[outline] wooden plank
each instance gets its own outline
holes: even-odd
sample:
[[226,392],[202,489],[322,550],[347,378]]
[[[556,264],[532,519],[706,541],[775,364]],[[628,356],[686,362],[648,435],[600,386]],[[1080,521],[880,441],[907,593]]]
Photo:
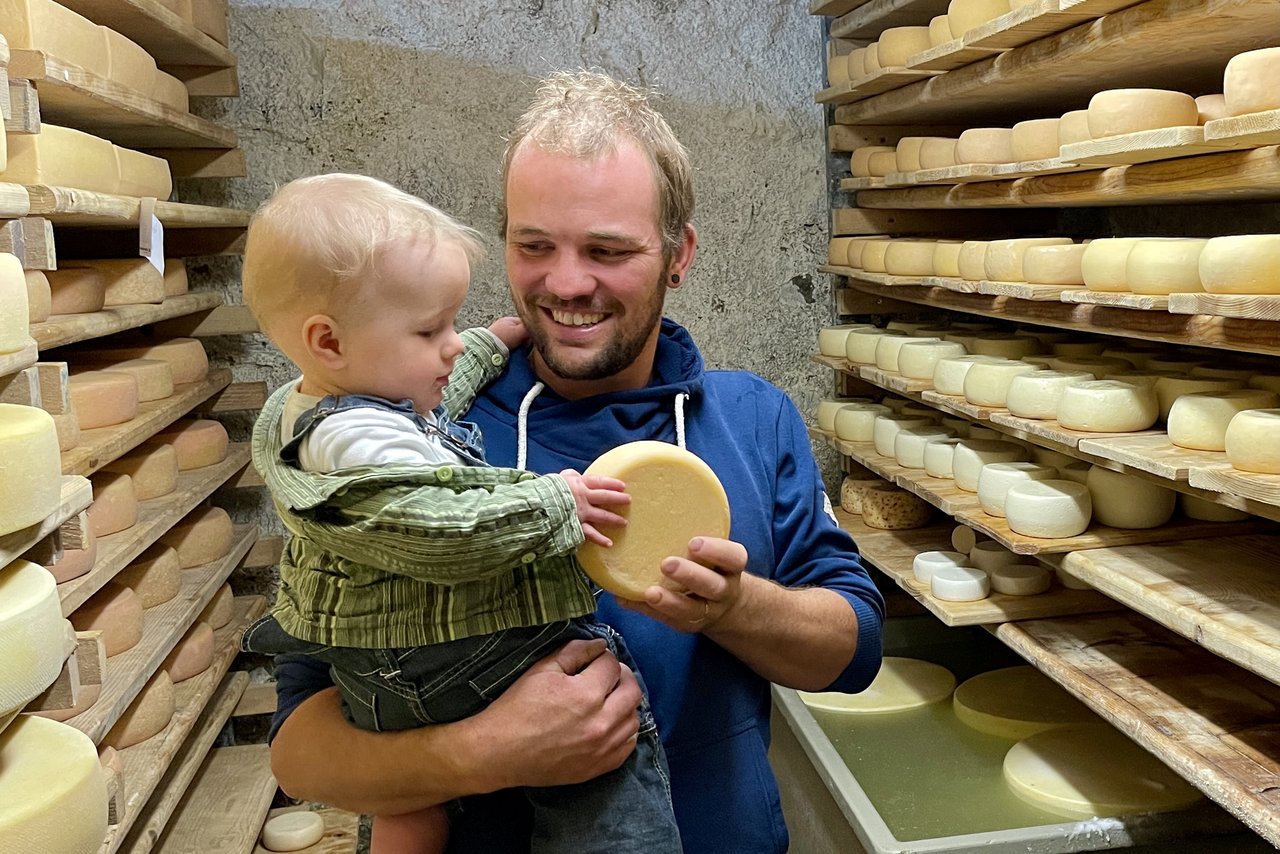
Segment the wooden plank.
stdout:
[[243,694],[232,712],[232,717],[244,717],[268,714],[274,714],[277,708],[277,699],[276,684],[275,681],[247,686]]
[[878,189],[886,187],[887,183],[885,177],[853,177],[842,179],[840,183],[840,189],[845,190],[855,191],[866,189]]
[[240,412],[260,409],[266,402],[268,395],[265,380],[242,383],[233,383],[217,393],[195,408],[194,412],[201,414],[212,414],[230,412]]
[[1223,457],[1222,453],[1181,448],[1172,444],[1165,432],[1152,432],[1144,434],[1090,439],[1079,442],[1079,449],[1084,453],[1118,462],[1129,468],[1142,470],[1171,481],[1187,481],[1192,470],[1220,463]]
[[1271,681],[1280,684],[1280,537],[1252,536],[1081,551],[1065,556],[1063,568],[1097,589],[1203,647]]
[[1040,175],[1060,174],[1070,172],[1085,171],[1090,167],[1083,167],[1066,161],[1060,157],[1048,159],[996,165],[993,170],[993,175],[1005,179],[1012,179]]
[[218,178],[243,177],[247,175],[247,165],[244,151],[239,148],[179,148],[147,147],[146,153],[165,159],[170,164],[170,172],[174,178]]
[[195,65],[173,65],[164,65],[163,70],[181,80],[185,85],[190,95],[194,97],[233,97],[239,94],[238,72],[235,66],[228,67]]
[[68,411],[71,405],[69,389],[69,376],[67,362],[39,362],[35,366],[40,386],[42,407],[51,414],[62,414]]
[[929,287],[938,287],[958,293],[977,293],[981,282],[952,277],[934,277],[922,277],[922,285]]
[[1280,321],[1280,295],[1209,294],[1205,293],[1181,293],[1169,295],[1167,309],[1170,313],[1179,314],[1206,315],[1268,321]]
[[211,309],[185,315],[159,323],[156,328],[158,334],[168,337],[209,337],[225,335],[251,334],[261,332],[257,322],[246,305],[219,305]]
[[822,16],[839,16],[871,0],[810,0],[809,9],[811,15]]
[[997,408],[979,405],[971,403],[962,396],[948,395],[932,390],[927,390],[920,395],[924,402],[949,412],[963,416],[974,420],[986,422],[992,419],[993,414],[1006,412],[1005,408]]
[[265,744],[218,748],[210,752],[174,813],[166,830],[153,850],[163,854],[244,854],[252,850],[276,790],[276,783],[271,774],[269,747]]
[[82,604],[217,489],[248,464],[249,452],[247,444],[231,445],[227,458],[222,463],[180,473],[175,490],[167,495],[139,502],[138,521],[127,529],[98,539],[98,554],[93,568],[85,575],[62,583],[58,587],[63,616],[68,615]]
[[851,103],[900,88],[914,82],[930,78],[941,72],[904,68],[883,68],[873,74],[850,81],[833,85],[820,91],[814,97],[819,104],[838,105]]
[[246,554],[257,534],[256,525],[236,527],[231,550],[223,558],[204,565],[182,570],[181,590],[175,598],[146,610],[143,637],[137,645],[107,659],[107,669],[99,699],[83,713],[68,720],[67,724],[85,733],[96,743],[100,742],[138,694]]
[[0,219],[9,219],[25,217],[31,213],[29,193],[23,185],[0,182]]
[[[992,180],[996,164],[961,164],[955,166],[920,170],[895,176],[897,183],[916,185],[929,184],[957,184]],[[849,189],[841,182],[841,189]]]
[[977,292],[983,294],[1001,296],[1030,301],[1064,301],[1067,296],[1082,289],[1083,285],[1076,286],[1066,285],[1054,285],[1020,282],[984,281],[978,282]]
[[10,104],[11,116],[6,116],[5,132],[36,134],[40,132],[41,118],[39,103],[34,84],[28,80],[20,80],[8,79],[6,89]]
[[229,13],[228,0],[192,0],[192,22],[197,29],[207,34],[224,47],[229,45],[228,17]]
[[949,0],[871,0],[846,13],[831,23],[830,35],[837,38],[875,40],[885,29],[904,26],[926,26],[933,17],[946,14]]
[[1062,158],[1083,166],[1104,166],[1127,165],[1233,150],[1245,146],[1220,142],[1206,142],[1204,126],[1184,126],[1145,131],[1066,145],[1059,150]]
[[926,135],[958,138],[959,134],[968,128],[951,125],[930,126],[910,125],[861,125],[857,126],[832,124],[828,126],[828,149],[834,152],[851,152],[857,148],[865,146],[895,146],[902,138]]
[[[355,814],[331,808],[319,808],[314,811],[322,817],[325,823],[325,836],[313,846],[301,850],[296,854],[356,854],[358,840],[360,816]],[[268,813],[267,820],[288,812],[309,809],[301,805],[299,806],[272,810]],[[253,848],[253,854],[272,854],[269,850],[259,844]]]
[[1150,295],[1125,292],[1115,292],[1093,291],[1080,286],[1063,291],[1060,301],[1069,303],[1101,305],[1145,311],[1167,311],[1170,299],[1170,295]]
[[993,234],[1043,233],[1055,227],[1055,212],[1045,211],[927,211],[872,209],[863,207],[838,207],[831,210],[831,236],[885,234],[900,236],[916,234],[952,237],[981,237],[989,240]]
[[57,268],[57,258],[52,223],[46,219],[38,217],[26,217],[17,221],[21,226],[23,249],[21,256],[24,264],[24,269],[33,270],[53,270]]
[[134,148],[237,148],[238,138],[234,131],[203,118],[152,100],[127,87],[41,51],[14,49],[10,70],[15,76],[34,81],[37,88],[42,120],[75,127],[123,146]]
[[964,34],[965,46],[1002,50],[1017,48],[1134,4],[1141,0],[1113,0],[1113,2],[1060,0],[1038,0],[1021,6]]
[[933,389],[932,380],[915,379],[902,376],[901,374],[880,369],[874,366],[866,365],[853,366],[850,362],[849,369],[855,369],[861,378],[879,387],[899,393],[914,396]]
[[990,57],[999,52],[991,49],[967,47],[962,39],[955,39],[943,44],[937,45],[908,58],[908,67],[919,70],[940,71],[950,71]]
[[1280,475],[1257,473],[1237,470],[1223,458],[1215,464],[1192,468],[1188,475],[1188,481],[1191,486],[1220,493],[1229,493],[1272,506],[1280,506]]
[[1280,109],[1225,118],[1209,121],[1204,127],[1206,140],[1241,145],[1273,145],[1280,144]]
[[162,304],[117,306],[92,313],[54,316],[45,322],[31,325],[31,334],[41,349],[46,350],[82,341],[105,336],[165,320],[215,308],[222,304],[222,295],[208,292],[196,292],[167,297]]
[[53,513],[37,524],[0,536],[0,566],[5,566],[22,556],[42,540],[59,530],[64,523],[86,509],[92,501],[92,488],[89,481],[81,476],[62,476],[58,508]]
[[8,375],[0,376],[0,403],[31,406],[43,409],[38,368],[33,366]]
[[108,27],[132,40],[153,56],[162,70],[173,64],[199,64],[218,67],[230,67],[237,63],[232,52],[157,0],[68,0],[62,4],[97,24]]
[[1280,761],[1280,730],[1274,711],[1280,704],[1280,688],[1229,663],[1139,616],[1121,612],[1107,615],[1080,616],[1002,624],[993,630],[998,638],[1269,841],[1280,845]]
[[39,356],[36,341],[31,341],[20,350],[9,353],[0,354],[0,377],[7,376],[22,371],[35,365]]
[[[1238,52],[1270,46],[1280,25],[1280,4],[1272,0],[1150,0],[928,80],[914,83],[890,95],[882,95],[841,107],[835,121],[846,124],[930,121],[1021,119],[1035,114],[1054,115],[1085,106],[1090,96],[1102,89],[1146,86],[1198,92],[1218,91],[1223,67]],[[1167,61],[1176,44],[1177,63]]]
[[[47,217],[56,225],[106,226],[113,227],[137,226],[140,202],[138,198],[90,192],[71,188],[37,185],[24,187],[30,200],[30,213]],[[247,226],[251,212],[228,208],[211,207],[159,200],[155,206],[155,215],[166,228],[227,228]]]
[[81,431],[80,443],[75,447],[63,452],[61,456],[63,473],[88,475],[145,441],[230,383],[231,371],[225,368],[215,368],[201,381],[175,386],[175,391],[170,397],[140,404],[138,416],[123,424]]
[[1104,440],[1115,438],[1124,440],[1163,436],[1167,442],[1167,437],[1162,430],[1125,433],[1101,433],[1080,431],[1064,427],[1054,420],[1029,419],[1013,415],[1006,410],[992,412],[989,418],[992,424],[1006,427],[1022,435],[1046,439],[1056,449],[1065,449],[1069,452],[1079,447],[1083,442]]
[[264,568],[278,565],[283,552],[284,541],[282,536],[270,536],[260,538],[254,545],[246,557],[243,565],[247,568]]

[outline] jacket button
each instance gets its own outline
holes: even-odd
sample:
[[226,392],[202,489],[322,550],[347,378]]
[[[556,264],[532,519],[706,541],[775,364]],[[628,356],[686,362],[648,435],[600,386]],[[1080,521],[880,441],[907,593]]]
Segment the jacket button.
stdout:
[[537,476],[534,474],[529,472],[525,472],[520,474],[517,478],[517,482],[524,482],[534,480]]
[[436,469],[435,476],[437,481],[442,483],[449,482],[453,476],[453,472],[452,468],[446,466]]
[[533,562],[537,559],[537,555],[532,552],[522,554],[521,558],[521,562],[525,564],[529,564]]
[[491,355],[490,359],[491,363],[495,366],[502,366],[505,360],[503,356],[495,353]]

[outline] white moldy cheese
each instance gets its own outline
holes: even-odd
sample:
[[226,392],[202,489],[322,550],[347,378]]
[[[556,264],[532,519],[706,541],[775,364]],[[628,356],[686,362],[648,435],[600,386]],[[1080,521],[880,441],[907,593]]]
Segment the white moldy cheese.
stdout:
[[1005,407],[1009,385],[1016,376],[1037,371],[1036,365],[1010,359],[972,364],[965,377],[963,389],[965,398],[969,403],[980,406]]
[[1199,450],[1225,451],[1227,427],[1239,412],[1251,409],[1268,409],[1280,406],[1280,396],[1273,392],[1259,389],[1237,389],[1228,391],[1194,393],[1181,396],[1174,401],[1167,420],[1169,438],[1173,445]]
[[938,569],[949,567],[957,567],[968,566],[967,555],[958,552],[946,551],[928,551],[917,554],[913,560],[913,576],[916,581],[927,584]]
[[1059,402],[1057,420],[1064,428],[1095,433],[1116,433],[1135,432],[1148,429],[1159,419],[1159,408],[1155,391],[1149,387],[1113,380],[1080,381],[1064,388]]
[[1199,277],[1204,290],[1210,293],[1229,294],[1280,294],[1280,234],[1244,235],[1213,238],[1208,241],[1201,254],[1199,262]]
[[1280,474],[1280,409],[1246,410],[1233,417],[1227,429],[1225,440],[1227,458],[1234,468],[1243,471],[1270,474]]
[[1019,417],[1046,420],[1056,419],[1062,395],[1066,387],[1082,381],[1094,380],[1093,374],[1081,371],[1037,370],[1014,377],[1009,386],[1006,397],[1006,405],[1011,414]]
[[14,715],[56,680],[67,657],[75,647],[74,633],[62,615],[54,579],[40,566],[25,560],[16,560],[0,569],[0,733],[8,726]]
[[883,404],[869,403],[851,403],[839,407],[834,416],[834,431],[839,439],[854,442],[872,442],[874,438],[874,424],[877,417],[892,414],[892,410]]
[[1095,465],[1088,473],[1086,484],[1091,498],[1094,516],[1100,524],[1127,529],[1147,529],[1161,526],[1171,519],[1176,506],[1176,492],[1129,474],[1111,471]]
[[1199,260],[1208,240],[1193,238],[1139,240],[1132,248],[1127,259],[1125,276],[1129,289],[1134,293],[1160,295],[1203,291],[1199,271]]
[[977,493],[982,510],[989,515],[1003,518],[1006,514],[1005,506],[1010,488],[1024,481],[1057,479],[1057,469],[1030,462],[995,463],[983,466],[978,477]]
[[1089,527],[1092,511],[1092,503],[1090,493],[1086,485],[1067,480],[1049,479],[1021,483],[1011,487],[1006,497],[1006,522],[1011,530],[1024,536],[1048,539],[1069,538],[1083,533]]
[[0,353],[10,353],[20,351],[33,342],[29,332],[30,305],[28,298],[27,278],[18,259],[8,252],[0,252]]
[[990,580],[986,573],[971,567],[952,566],[937,568],[930,579],[930,596],[943,601],[974,601],[986,598],[990,592]]

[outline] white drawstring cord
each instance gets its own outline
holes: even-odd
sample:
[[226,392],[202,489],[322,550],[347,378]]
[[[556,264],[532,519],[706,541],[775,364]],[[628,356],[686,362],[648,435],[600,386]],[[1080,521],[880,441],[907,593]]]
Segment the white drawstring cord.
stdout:
[[516,468],[522,470],[526,469],[527,451],[527,423],[528,413],[534,400],[545,387],[542,382],[536,382],[526,394],[521,403],[518,414],[518,444]]
[[675,409],[677,444],[681,449],[686,449],[685,436],[685,416],[684,407],[690,396],[686,393],[680,393],[676,394]]

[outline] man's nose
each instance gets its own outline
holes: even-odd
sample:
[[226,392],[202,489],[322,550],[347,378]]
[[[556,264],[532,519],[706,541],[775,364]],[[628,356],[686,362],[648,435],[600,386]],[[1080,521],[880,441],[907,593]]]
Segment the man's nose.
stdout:
[[562,300],[568,301],[590,295],[596,290],[596,280],[582,260],[574,254],[562,252],[558,253],[547,273],[545,283],[548,291]]

